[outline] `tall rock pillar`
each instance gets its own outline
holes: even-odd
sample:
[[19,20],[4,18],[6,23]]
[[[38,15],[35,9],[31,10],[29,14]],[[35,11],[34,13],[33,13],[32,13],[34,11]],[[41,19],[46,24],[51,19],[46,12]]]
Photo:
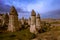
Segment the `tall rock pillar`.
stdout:
[[36,28],[36,14],[34,10],[32,10],[31,15],[31,23],[30,28],[30,32],[36,34],[37,32],[35,26]]
[[24,17],[22,17],[21,22],[22,25],[24,25],[25,21]]
[[36,28],[38,32],[41,28],[41,23],[40,14],[37,14],[36,21]]
[[19,27],[18,16],[17,12],[14,6],[12,6],[10,10],[9,19],[8,31],[14,32],[15,31],[19,30]]
[[9,17],[8,13],[6,13],[4,19],[6,25],[8,26],[9,22]]

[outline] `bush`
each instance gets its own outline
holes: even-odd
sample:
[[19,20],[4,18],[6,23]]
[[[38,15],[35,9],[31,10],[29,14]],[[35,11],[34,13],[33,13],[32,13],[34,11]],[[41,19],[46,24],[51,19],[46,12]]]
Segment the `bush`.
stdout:
[[34,34],[33,33],[30,39],[32,39],[36,38],[36,35]]
[[8,37],[15,37],[17,36],[13,34]]
[[43,22],[41,27],[42,27],[40,31],[39,29],[40,33],[42,33],[48,31],[50,31],[50,28],[51,24],[49,23]]

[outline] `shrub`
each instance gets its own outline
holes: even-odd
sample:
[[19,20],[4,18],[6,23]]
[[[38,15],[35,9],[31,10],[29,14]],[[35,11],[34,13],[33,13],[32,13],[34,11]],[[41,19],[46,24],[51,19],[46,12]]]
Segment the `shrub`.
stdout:
[[43,22],[41,27],[42,27],[40,31],[39,29],[40,33],[42,33],[48,31],[50,31],[50,28],[51,24],[49,23]]

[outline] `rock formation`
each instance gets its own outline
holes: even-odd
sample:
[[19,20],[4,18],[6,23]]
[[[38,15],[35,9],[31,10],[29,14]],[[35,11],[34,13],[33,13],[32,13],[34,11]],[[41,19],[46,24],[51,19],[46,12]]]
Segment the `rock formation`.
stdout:
[[40,14],[37,14],[36,21],[36,29],[39,31],[41,28],[41,23]]
[[4,25],[4,17],[5,15],[4,14],[0,14],[0,25]]
[[36,27],[36,14],[34,10],[32,10],[31,15],[31,20],[30,31],[32,33],[37,34]]
[[9,20],[8,31],[14,32],[15,31],[19,30],[19,27],[18,16],[17,12],[14,6],[12,6],[10,12],[9,16]]
[[6,13],[4,19],[5,22],[4,22],[7,26],[9,23],[9,17],[8,13]]
[[32,24],[31,23],[31,18],[29,17],[28,21],[28,25]]
[[24,17],[22,17],[21,22],[22,25],[24,25],[25,19],[24,21]]

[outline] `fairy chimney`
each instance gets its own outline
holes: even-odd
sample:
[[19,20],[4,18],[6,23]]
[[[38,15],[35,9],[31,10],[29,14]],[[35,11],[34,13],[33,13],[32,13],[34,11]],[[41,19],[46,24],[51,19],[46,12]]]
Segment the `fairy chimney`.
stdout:
[[0,14],[0,26],[4,24],[4,18],[3,15],[5,14]]
[[41,25],[40,14],[37,14],[36,21],[36,29],[39,30],[41,29]]
[[4,20],[6,25],[10,24],[9,23],[9,17],[8,13],[6,13],[4,19],[6,20]]
[[14,32],[15,31],[19,30],[19,27],[18,16],[17,12],[14,6],[12,6],[10,10],[9,19],[8,31]]
[[37,32],[35,26],[36,28],[36,12],[33,10],[32,9],[31,16],[31,23],[30,28],[30,32],[36,34]]
[[25,21],[24,17],[22,17],[21,22],[21,23],[23,26]]

